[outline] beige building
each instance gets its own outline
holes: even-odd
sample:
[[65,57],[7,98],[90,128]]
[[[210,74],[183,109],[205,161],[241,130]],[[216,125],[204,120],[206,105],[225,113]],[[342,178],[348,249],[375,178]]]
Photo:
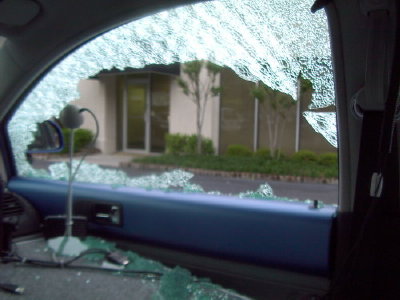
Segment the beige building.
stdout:
[[[109,71],[100,73],[94,78],[81,81],[79,85],[80,99],[74,102],[79,106],[90,108],[97,116],[100,126],[100,132],[96,147],[104,153],[124,152],[153,153],[165,152],[165,134],[170,133],[195,134],[196,130],[195,124],[196,107],[189,97],[184,94],[176,79],[181,75],[181,67],[178,63],[170,66],[156,65],[139,70]],[[222,86],[222,94],[209,100],[206,106],[205,118],[202,130],[203,136],[211,139],[217,153],[224,153],[230,144],[241,144],[253,149],[268,147],[266,137],[267,133],[266,122],[262,104],[258,104],[250,95],[250,91],[254,84],[240,78],[230,69],[225,67],[217,79],[217,85]],[[302,115],[302,111],[306,110],[311,98],[310,93],[301,97],[300,106],[291,108],[281,140],[281,147],[284,153],[289,154],[295,152],[296,148],[311,150],[317,152],[328,152],[337,151],[319,134],[315,133]],[[85,119],[83,127],[94,130],[95,125],[88,115]],[[207,81],[207,72],[202,72],[201,81]]]

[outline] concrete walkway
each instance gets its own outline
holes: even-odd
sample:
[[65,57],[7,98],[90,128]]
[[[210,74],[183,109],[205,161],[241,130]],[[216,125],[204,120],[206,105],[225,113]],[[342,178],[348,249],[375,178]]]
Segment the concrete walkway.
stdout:
[[138,155],[122,153],[117,153],[115,154],[100,154],[88,155],[85,159],[86,162],[96,164],[107,167],[119,167],[122,163],[126,163],[131,162],[133,158],[139,157]]
[[[102,154],[100,153],[98,154],[90,154],[85,158],[85,162],[96,164],[106,167],[113,167],[115,168],[120,167],[121,164],[127,164],[132,161],[133,157],[134,158],[142,157],[146,155],[128,153]],[[60,162],[69,160],[68,156],[57,157],[52,156],[42,159],[52,162]],[[82,157],[78,154],[74,155],[74,159],[78,160]]]

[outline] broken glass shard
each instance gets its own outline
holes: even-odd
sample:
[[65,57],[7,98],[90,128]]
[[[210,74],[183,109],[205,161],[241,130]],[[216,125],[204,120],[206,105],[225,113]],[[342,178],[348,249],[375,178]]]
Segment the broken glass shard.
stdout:
[[255,191],[248,191],[244,193],[240,193],[239,196],[239,197],[243,198],[247,198],[266,199],[270,199],[275,197],[272,189],[266,182],[265,184],[263,184]]
[[[152,273],[150,272],[162,273],[161,277],[156,280],[154,276],[149,276],[142,284],[147,284],[151,283],[156,285],[157,289],[152,299],[157,300],[194,299],[192,300],[213,299],[224,299],[228,300],[241,299],[251,299],[241,295],[232,290],[225,289],[218,285],[214,284],[207,278],[198,278],[192,275],[189,270],[183,268],[178,266],[173,268],[169,268],[156,261],[142,257],[136,253],[131,251],[125,251],[124,254],[128,257],[130,262],[125,268],[125,270],[133,270]],[[83,242],[88,249],[106,249],[110,251],[118,250],[115,244],[95,237],[87,237]],[[94,253],[88,256],[89,260]]]

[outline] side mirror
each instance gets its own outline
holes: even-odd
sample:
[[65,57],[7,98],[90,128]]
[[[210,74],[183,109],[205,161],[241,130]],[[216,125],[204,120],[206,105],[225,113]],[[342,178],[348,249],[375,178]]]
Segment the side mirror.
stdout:
[[35,140],[29,145],[26,154],[31,155],[29,154],[48,153],[53,153],[62,151],[64,147],[64,141],[62,132],[60,126],[55,122],[51,120],[47,120],[37,124],[37,129],[34,133]]

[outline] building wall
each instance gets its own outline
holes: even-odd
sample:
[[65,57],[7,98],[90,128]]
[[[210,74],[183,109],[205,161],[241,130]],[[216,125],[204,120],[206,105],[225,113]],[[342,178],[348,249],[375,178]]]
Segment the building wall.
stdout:
[[[255,101],[251,95],[251,89],[255,87],[255,83],[241,79],[230,69],[225,68],[221,75],[221,83],[223,91],[221,97],[221,105],[220,149],[220,153],[224,153],[229,145],[236,144],[243,145],[253,150],[255,131]],[[322,135],[314,131],[303,116],[303,112],[307,110],[311,100],[311,90],[302,93],[300,101],[301,105],[300,130],[300,145],[299,149],[310,150],[318,153],[329,152],[335,152],[337,149],[330,145]],[[285,154],[293,154],[295,151],[296,127],[296,105],[293,105],[288,111],[280,137],[280,149]],[[258,113],[258,138],[257,142],[258,148],[264,147],[269,148],[268,137],[268,124],[265,112],[266,108],[265,104],[260,103]]]
[[[78,90],[80,94],[80,98],[72,103],[84,108],[89,108],[97,117],[99,124],[99,135],[95,146],[103,153],[114,153],[116,150],[116,116],[116,79],[112,76],[105,76],[98,79],[93,79],[81,80],[78,86]],[[84,112],[84,121],[82,128],[90,129],[94,133],[96,129],[95,123],[90,114]]]
[[[183,93],[182,88],[178,85],[177,80],[172,80],[171,84],[170,97],[169,133],[196,134],[196,106],[189,96],[187,96]],[[219,122],[219,118],[220,96],[216,97],[210,97],[206,104],[205,111],[204,121],[202,129],[202,136],[209,138],[213,141],[214,146],[218,152]],[[201,73],[200,80],[203,81],[207,81],[207,72],[204,68]],[[216,83],[217,87],[220,83],[220,79],[218,75]],[[184,80],[186,75],[181,75]]]
[[254,86],[254,82],[246,81],[240,78],[230,69],[224,68],[221,74],[221,83],[222,87],[221,100],[221,110],[219,115],[221,127],[220,128],[220,137],[219,142],[221,154],[225,153],[229,145],[236,144],[244,145],[250,149],[253,149],[254,128],[254,120],[255,102],[251,95],[251,90]]
[[[338,150],[330,144],[320,133],[316,133],[315,131],[307,121],[303,115],[303,111],[309,111],[308,107],[311,103],[311,97],[312,99],[311,91],[306,91],[302,93],[300,101],[301,112],[300,125],[300,142],[299,149],[305,149],[314,151],[318,153],[331,152],[335,152]],[[334,108],[333,106],[323,110],[326,111],[330,111],[334,112]]]
[[117,126],[116,121],[117,117],[116,82],[116,78],[113,76],[105,76],[100,79],[105,89],[106,93],[105,110],[106,114],[104,119],[105,123],[103,139],[103,153],[115,153],[117,150]]
[[[295,152],[295,145],[296,123],[296,105],[292,105],[288,110],[286,114],[286,119],[282,120],[279,126],[278,148],[285,154],[291,154]],[[265,147],[269,149],[269,144],[267,115],[264,111],[268,108],[265,103],[260,103],[259,116],[259,140],[258,144],[259,148]]]
[[[242,144],[253,150],[254,140],[255,102],[250,93],[254,83],[239,78],[232,70],[225,68],[218,77],[216,85],[222,85],[222,91],[221,96],[210,98],[207,104],[202,132],[203,136],[212,140],[218,154],[223,154],[230,144]],[[96,147],[104,153],[112,153],[121,150],[122,136],[122,120],[123,116],[122,99],[122,92],[124,85],[124,76],[102,76],[98,79],[81,80],[78,87],[81,98],[74,103],[80,106],[90,108],[97,116],[100,126],[100,132]],[[157,76],[153,76],[152,84],[155,96],[163,91],[169,93],[170,101],[168,124],[168,132],[173,133],[196,134],[196,106],[189,96],[185,95],[177,82],[176,77],[164,75],[167,79],[159,81],[156,85]],[[315,132],[301,114],[300,127],[300,148],[314,151],[318,153],[337,151],[321,135]],[[292,106],[289,112],[281,139],[281,149],[286,154],[291,154],[295,152],[296,106]],[[267,125],[263,110],[263,104],[259,105],[258,136],[257,147],[268,147],[267,136]],[[301,112],[307,110],[311,99],[311,92],[301,94]],[[90,115],[85,113],[85,121],[82,127],[95,131],[95,125]],[[201,74],[201,79],[207,81],[207,73],[204,69]],[[170,89],[161,88],[170,81]],[[156,137],[155,131],[151,133]]]

